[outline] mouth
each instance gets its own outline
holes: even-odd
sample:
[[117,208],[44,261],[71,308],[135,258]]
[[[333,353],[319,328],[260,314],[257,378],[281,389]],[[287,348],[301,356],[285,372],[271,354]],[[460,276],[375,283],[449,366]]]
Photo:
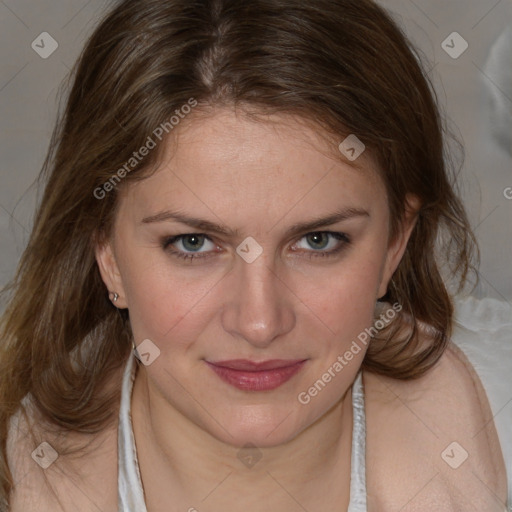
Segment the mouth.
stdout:
[[272,360],[257,362],[246,360],[231,360],[214,362],[205,361],[208,366],[214,371],[221,380],[239,389],[247,391],[267,391],[275,389],[282,385],[289,380],[302,369],[307,360]]

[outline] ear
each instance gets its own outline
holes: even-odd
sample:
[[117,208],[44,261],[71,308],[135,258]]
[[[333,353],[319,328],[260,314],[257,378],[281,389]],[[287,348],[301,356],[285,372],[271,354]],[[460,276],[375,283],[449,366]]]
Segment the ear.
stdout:
[[399,264],[405,251],[411,234],[417,220],[417,213],[420,207],[420,203],[419,199],[411,194],[407,194],[406,199],[404,218],[400,225],[399,231],[395,237],[395,239],[391,241],[387,251],[386,259],[383,268],[381,280],[378,291],[377,298],[382,298],[387,292],[388,285],[392,276]]
[[114,304],[117,308],[122,309],[127,308],[125,292],[115,255],[113,244],[111,240],[102,240],[95,243],[95,255],[102,279],[108,289],[109,293],[113,292],[118,294],[118,299]]

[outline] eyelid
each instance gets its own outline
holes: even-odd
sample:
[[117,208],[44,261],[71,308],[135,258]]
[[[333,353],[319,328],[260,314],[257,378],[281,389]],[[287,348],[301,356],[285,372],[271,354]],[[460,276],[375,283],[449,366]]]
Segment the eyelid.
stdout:
[[[303,239],[308,236],[313,235],[320,235],[325,234],[329,235],[333,238],[338,241],[343,241],[348,243],[350,241],[347,235],[342,232],[330,231],[322,230],[324,231],[315,231],[309,232],[299,237],[297,241],[294,245],[298,243]],[[315,251],[314,250],[311,252],[321,252],[328,253],[331,251],[319,251],[321,250]]]
[[215,245],[217,245],[211,237],[204,233],[196,233],[192,232],[190,233],[186,233],[164,237],[161,242],[162,248],[169,251],[174,254],[179,256],[180,255],[201,255],[199,256],[194,256],[194,259],[208,257],[209,254],[215,251],[194,252],[186,252],[179,250],[168,248],[176,242],[182,240],[188,236],[199,236],[203,237]]
[[[322,250],[292,249],[293,252],[300,253],[306,253],[308,258],[324,257],[335,256],[352,243],[351,239],[346,233],[342,232],[324,230],[307,232],[298,237],[294,245],[307,236],[314,234],[327,234],[333,237],[339,242],[336,247],[327,251]],[[191,260],[197,260],[212,257],[217,251],[193,252],[186,252],[170,248],[172,244],[186,237],[195,235],[203,237],[216,245],[214,239],[205,233],[197,233],[191,232],[170,236],[163,238],[161,244],[164,250],[171,252],[175,256],[179,258]]]
[[303,253],[310,259],[330,257],[335,257],[346,249],[351,243],[351,238],[346,233],[342,232],[323,230],[319,231],[311,231],[299,237],[298,241],[307,236],[314,234],[326,234],[330,235],[338,241],[338,244],[333,248],[329,250],[317,250],[299,249],[300,250],[292,249],[292,251]]

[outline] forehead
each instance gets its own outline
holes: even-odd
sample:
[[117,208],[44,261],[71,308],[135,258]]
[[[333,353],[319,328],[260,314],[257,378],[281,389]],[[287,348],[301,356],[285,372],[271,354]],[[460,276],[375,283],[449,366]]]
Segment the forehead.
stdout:
[[224,218],[231,217],[235,214],[240,217],[266,214],[276,220],[292,212],[306,212],[312,209],[316,212],[322,207],[330,208],[373,205],[377,209],[385,195],[384,188],[371,155],[365,152],[354,163],[357,167],[344,160],[337,148],[339,143],[313,124],[295,116],[280,114],[254,118],[230,108],[224,108],[190,115],[166,141],[158,167],[149,177],[128,187],[125,202],[140,213],[147,214],[149,209],[176,207],[185,209],[189,207]]

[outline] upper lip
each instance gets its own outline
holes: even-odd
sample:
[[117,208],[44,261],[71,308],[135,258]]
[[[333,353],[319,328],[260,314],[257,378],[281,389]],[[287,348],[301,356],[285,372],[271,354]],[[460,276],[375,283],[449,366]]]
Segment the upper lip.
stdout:
[[220,367],[222,367],[242,371],[266,371],[281,368],[289,367],[305,361],[300,359],[294,360],[289,360],[277,359],[258,362],[242,359],[231,360],[209,362],[207,363]]

